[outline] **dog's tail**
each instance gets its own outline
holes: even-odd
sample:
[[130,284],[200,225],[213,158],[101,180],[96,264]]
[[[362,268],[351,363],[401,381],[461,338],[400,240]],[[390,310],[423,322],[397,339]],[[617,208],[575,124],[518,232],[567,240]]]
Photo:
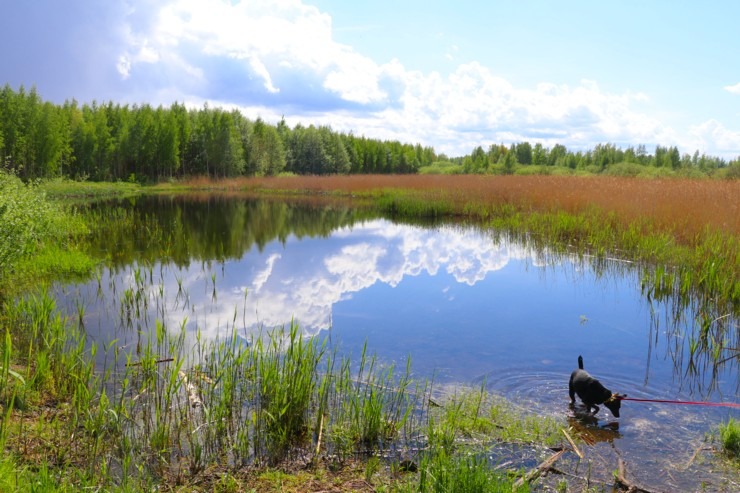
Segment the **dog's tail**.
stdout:
[[578,365],[579,369],[584,369],[583,359],[581,355],[579,355],[578,360]]

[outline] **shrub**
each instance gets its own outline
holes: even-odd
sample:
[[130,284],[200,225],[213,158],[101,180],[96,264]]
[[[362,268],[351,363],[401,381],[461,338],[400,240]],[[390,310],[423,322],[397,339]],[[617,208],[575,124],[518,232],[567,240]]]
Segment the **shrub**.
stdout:
[[623,162],[621,163],[617,163],[610,166],[605,170],[603,174],[613,176],[634,177],[639,175],[643,172],[645,167],[637,163]]
[[34,252],[41,240],[51,234],[58,219],[58,214],[42,193],[38,192],[33,186],[23,184],[19,178],[0,169],[0,274],[12,269],[13,264],[22,256]]
[[69,248],[70,240],[86,231],[86,227],[80,218],[58,204],[47,199],[46,194],[34,184],[24,184],[17,176],[0,169],[0,294],[12,283],[17,290],[27,283],[37,284],[39,280],[59,274],[85,275],[91,271],[95,263],[84,255]]

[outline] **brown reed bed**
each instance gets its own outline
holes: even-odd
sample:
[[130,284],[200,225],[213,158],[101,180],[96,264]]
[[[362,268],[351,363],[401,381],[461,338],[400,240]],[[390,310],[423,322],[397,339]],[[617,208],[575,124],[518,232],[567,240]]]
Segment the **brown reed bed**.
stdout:
[[217,182],[201,178],[193,179],[183,184],[186,188],[245,190],[259,190],[279,192],[305,192],[317,194],[344,194],[357,195],[374,194],[393,189],[414,192],[425,198],[449,201],[459,214],[472,204],[481,207],[495,207],[510,204],[520,211],[545,212],[561,211],[576,214],[595,209],[615,216],[624,223],[647,220],[654,227],[664,231],[670,231],[680,240],[691,242],[695,237],[709,229],[731,235],[740,235],[740,180],[681,179],[650,179],[592,176],[583,177],[563,176],[397,175],[352,175],[348,176],[305,176],[270,178],[242,178]]

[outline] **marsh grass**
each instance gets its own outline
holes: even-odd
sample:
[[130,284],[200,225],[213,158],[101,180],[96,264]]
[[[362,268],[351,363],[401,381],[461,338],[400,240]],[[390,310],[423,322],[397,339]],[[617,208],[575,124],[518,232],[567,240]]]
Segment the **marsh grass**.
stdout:
[[456,443],[470,443],[483,444],[497,439],[509,443],[541,443],[549,445],[560,442],[560,429],[563,424],[550,417],[531,415],[513,407],[511,403],[486,391],[483,384],[480,389],[460,388],[447,398],[443,407],[430,409],[430,415],[436,424],[435,432],[440,444],[444,449]]
[[[557,422],[527,417],[479,389],[455,394],[439,408],[429,408],[430,384],[412,381],[409,361],[403,371],[381,363],[364,348],[359,363],[342,357],[318,339],[305,339],[296,325],[246,341],[236,336],[235,315],[230,334],[216,341],[203,341],[198,333],[192,346],[187,342],[186,325],[166,327],[165,306],[156,299],[155,271],[147,261],[132,267],[132,284],[111,289],[120,299],[118,330],[124,335],[136,334],[136,348],[122,349],[114,340],[101,347],[86,338],[84,304],[67,320],[58,313],[53,297],[44,292],[4,303],[2,323],[6,329],[0,343],[0,444],[10,453],[0,461],[0,486],[39,485],[49,491],[90,488],[130,491],[194,483],[215,468],[231,473],[243,467],[274,465],[314,458],[391,455],[412,443],[419,453],[419,475],[398,485],[399,491],[511,491],[510,477],[496,475],[469,447],[497,440],[521,443],[556,441]],[[398,216],[469,217],[565,252],[590,252],[599,257],[613,255],[645,261],[643,289],[649,298],[696,295],[714,308],[700,313],[697,333],[690,338],[691,354],[713,354],[716,362],[723,359],[733,318],[717,310],[737,308],[738,288],[737,218],[718,214],[696,231],[693,216],[674,217],[674,223],[657,217],[658,201],[650,214],[630,216],[631,207],[581,206],[580,190],[561,190],[548,200],[522,185],[529,182],[537,192],[542,182],[510,181],[501,189],[480,188],[484,181],[407,183],[404,178],[344,182],[341,176],[338,181],[285,178],[312,186],[312,193],[334,193],[342,183],[363,188],[360,192]],[[118,218],[134,227],[146,227],[150,238],[167,238],[152,222],[139,223],[134,216],[124,213]],[[268,181],[241,183],[245,187],[288,187],[288,183]],[[144,318],[154,304],[160,317],[151,327]],[[720,183],[717,196],[737,191]],[[95,367],[99,351],[105,352],[105,365]],[[736,195],[727,201],[730,212],[737,206]],[[223,481],[224,487],[239,487],[238,481]],[[608,193],[603,184],[594,182],[602,196]],[[685,202],[706,196],[686,194]],[[373,467],[360,473],[373,478]],[[178,299],[187,300],[188,294],[178,292]]]
[[312,420],[310,414],[316,404],[322,401],[322,397],[319,393],[320,383],[319,366],[327,348],[316,339],[305,340],[300,334],[297,324],[292,324],[286,339],[279,333],[272,333],[265,344],[263,337],[257,340],[253,350],[255,371],[257,381],[258,403],[255,421],[255,431],[258,441],[264,443],[268,450],[268,457],[272,460],[279,459],[291,446],[300,446],[310,437],[309,424]]
[[330,406],[337,411],[330,433],[338,445],[337,450],[339,454],[360,449],[372,450],[376,447],[380,447],[395,440],[406,423],[411,413],[418,406],[417,397],[420,393],[418,385],[412,383],[410,377],[410,360],[401,376],[396,378],[394,365],[380,369],[376,356],[368,354],[367,343],[363,347],[356,375],[351,368],[351,362],[348,358],[343,359],[339,373],[336,377],[336,386]]
[[74,199],[86,199],[84,200],[128,197],[136,196],[142,192],[142,187],[136,183],[126,182],[102,182],[78,181],[65,178],[60,178],[41,181],[38,187],[51,198],[63,198],[67,200]]
[[[483,444],[485,434],[498,433],[502,413],[492,417],[492,398],[483,390],[455,398],[445,405],[445,415],[437,421],[428,408],[429,384],[412,381],[410,360],[400,372],[392,365],[384,365],[364,347],[359,363],[341,356],[322,339],[304,337],[296,324],[264,333],[248,342],[234,333],[218,340],[204,341],[197,333],[193,344],[187,342],[186,323],[170,329],[159,321],[126,353],[112,340],[103,348],[85,338],[84,313],[63,319],[52,297],[44,292],[4,305],[5,321],[18,331],[7,332],[1,345],[0,388],[4,418],[0,427],[0,443],[13,453],[0,464],[0,483],[15,484],[3,471],[16,470],[16,479],[26,475],[41,485],[52,477],[68,487],[81,488],[94,485],[115,491],[132,491],[155,484],[186,484],[216,468],[228,471],[334,457],[344,461],[353,457],[393,457],[411,443],[434,443],[434,437],[446,434],[449,442],[443,451],[453,455],[457,441],[476,433]],[[437,485],[475,485],[494,478],[482,463],[460,462],[455,457],[418,456],[427,469],[420,491],[441,491]],[[134,267],[139,273],[122,295],[122,318],[145,302],[134,294],[155,281],[151,268]],[[444,459],[455,472],[440,483],[429,483]],[[121,331],[139,330],[140,321],[130,326],[120,323]],[[380,468],[371,464],[363,473],[372,478]],[[100,351],[106,353],[102,367],[94,365]],[[534,440],[534,436],[516,430],[520,440]],[[49,407],[57,410],[43,417]]]
[[724,453],[730,457],[736,459],[740,459],[740,423],[731,417],[726,423],[721,423],[718,428],[718,432],[721,446]]
[[456,455],[441,451],[440,452],[424,456],[419,467],[419,476],[418,483],[414,482],[399,488],[399,492],[442,493],[451,492],[494,493],[529,492],[529,485],[515,486],[515,478],[509,477],[506,472],[494,471],[485,459],[474,455]]
[[701,234],[708,225],[712,230],[737,235],[740,231],[740,204],[737,197],[740,192],[740,182],[720,180],[668,179],[638,179],[619,177],[539,176],[493,176],[465,175],[459,176],[364,175],[360,176],[313,176],[274,178],[246,178],[217,182],[200,179],[180,184],[182,190],[197,189],[237,190],[274,192],[287,190],[296,193],[327,195],[336,194],[376,197],[385,195],[419,197],[429,200],[446,200],[453,204],[457,212],[493,209],[503,205],[510,205],[524,213],[561,211],[576,215],[593,208],[606,214],[613,213],[624,224],[645,220],[658,229],[676,233],[682,241],[690,241],[695,234]]

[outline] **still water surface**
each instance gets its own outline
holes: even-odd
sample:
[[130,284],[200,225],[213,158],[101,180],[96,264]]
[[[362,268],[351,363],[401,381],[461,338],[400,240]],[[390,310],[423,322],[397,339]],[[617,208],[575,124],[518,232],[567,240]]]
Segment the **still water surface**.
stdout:
[[[482,385],[541,415],[569,416],[567,381],[581,354],[587,369],[610,388],[633,397],[738,402],[738,369],[732,362],[715,372],[687,371],[684,339],[691,330],[691,313],[681,322],[672,319],[670,306],[647,301],[641,292],[639,274],[629,263],[617,260],[595,262],[583,257],[557,255],[520,244],[503,235],[476,227],[447,224],[421,226],[401,224],[379,217],[357,217],[345,209],[329,209],[234,199],[189,200],[153,197],[115,206],[131,211],[138,233],[104,234],[99,244],[115,262],[98,280],[59,288],[70,313],[85,304],[85,328],[102,347],[115,338],[117,346],[133,349],[142,332],[150,331],[157,319],[173,332],[184,326],[189,333],[209,340],[234,330],[246,340],[262,331],[297,322],[306,334],[329,338],[343,353],[357,356],[365,342],[384,364],[404,365],[410,356],[414,375],[421,380],[433,378],[440,384]],[[730,416],[739,417],[732,409],[624,402],[618,430],[596,434],[603,441],[601,454],[617,453],[638,466],[631,472],[648,484],[675,485],[707,480],[690,468],[680,470],[711,429]],[[122,299],[139,285],[149,301],[143,322],[126,322]],[[602,407],[601,424],[614,419]],[[664,472],[655,478],[655,467]]]

